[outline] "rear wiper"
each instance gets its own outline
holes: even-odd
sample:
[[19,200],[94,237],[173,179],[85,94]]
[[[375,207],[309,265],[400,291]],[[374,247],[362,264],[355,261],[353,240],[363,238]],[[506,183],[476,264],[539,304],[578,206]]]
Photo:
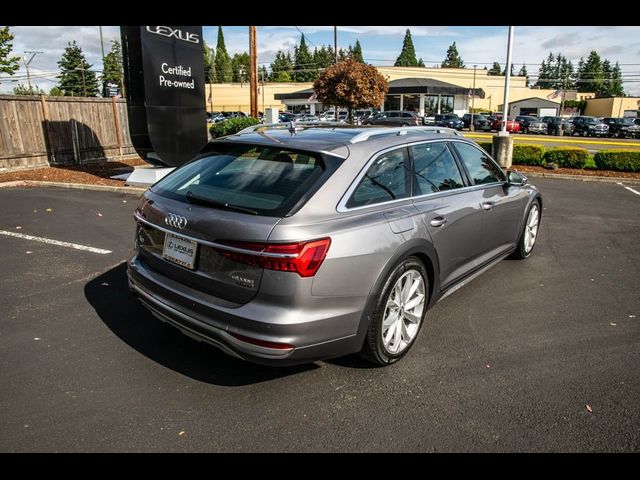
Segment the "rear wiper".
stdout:
[[206,206],[210,206],[218,208],[225,208],[227,209],[254,215],[258,215],[257,211],[247,208],[230,204],[228,203],[218,201],[196,196],[189,190],[185,196],[189,203],[198,204]]

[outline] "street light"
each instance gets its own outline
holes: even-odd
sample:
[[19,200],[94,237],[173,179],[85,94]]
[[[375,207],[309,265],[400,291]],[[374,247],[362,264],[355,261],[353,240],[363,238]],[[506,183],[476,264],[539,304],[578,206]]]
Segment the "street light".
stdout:
[[473,85],[472,90],[472,97],[471,116],[470,127],[470,131],[474,131],[475,130],[474,123],[474,107],[475,93],[476,77],[476,73],[477,65],[474,65]]

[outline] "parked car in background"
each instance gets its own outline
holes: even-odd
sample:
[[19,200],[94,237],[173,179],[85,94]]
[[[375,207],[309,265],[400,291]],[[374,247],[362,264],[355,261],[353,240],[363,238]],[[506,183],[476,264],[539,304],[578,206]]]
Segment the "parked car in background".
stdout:
[[629,137],[636,138],[640,129],[640,126],[635,124],[633,118],[627,117],[620,118],[610,117],[605,117],[602,122],[609,126],[609,135],[612,137],[617,137],[622,138]]
[[602,136],[600,137],[608,136],[609,130],[609,126],[599,120],[598,118],[589,116],[577,116],[572,118],[572,122],[574,125],[574,133],[583,136]]
[[[491,131],[491,124],[486,115],[480,114],[473,114],[474,130],[479,131]],[[464,128],[470,128],[472,114],[463,114],[462,120],[464,124]]]
[[548,129],[547,124],[543,120],[538,117],[530,116],[518,116],[514,119],[520,123],[520,133],[527,133],[546,134]]
[[362,125],[369,125],[392,126],[418,126],[423,124],[422,119],[417,112],[409,111],[384,111],[363,120]]
[[[506,172],[477,144],[460,136],[425,131],[421,128],[338,128],[300,127],[293,136],[286,125],[254,131],[254,127],[210,142],[196,159],[177,168],[143,193],[134,214],[136,226],[133,252],[126,263],[130,289],[157,318],[237,358],[273,365],[299,364],[358,352],[376,365],[388,365],[401,359],[413,346],[423,323],[436,321],[427,314],[430,307],[506,257],[523,259],[531,255],[537,241],[543,203],[539,191],[515,171]],[[526,309],[506,312],[510,315],[531,315]],[[144,320],[134,327],[144,329],[149,322]],[[517,269],[523,275],[531,274],[525,269]]]
[[[510,133],[520,133],[520,123],[516,121],[511,117],[507,117],[506,127],[506,131]],[[493,115],[488,118],[491,123],[491,130],[500,131],[501,129],[502,115]]]
[[435,120],[435,115],[425,115],[423,118],[423,125],[428,126],[434,126],[436,125]]
[[307,114],[303,114],[295,119],[296,122],[298,122],[319,121],[319,117],[317,115]]
[[441,126],[461,130],[464,128],[464,123],[462,119],[456,114],[439,114],[435,116],[435,126]]
[[563,135],[572,135],[574,132],[574,125],[571,121],[566,119],[562,119],[558,116],[542,116],[542,121],[547,124],[547,134],[552,135],[559,135],[559,130],[561,124]]
[[291,112],[285,111],[286,112],[281,112],[278,117],[280,122],[287,122],[294,121],[297,115]]

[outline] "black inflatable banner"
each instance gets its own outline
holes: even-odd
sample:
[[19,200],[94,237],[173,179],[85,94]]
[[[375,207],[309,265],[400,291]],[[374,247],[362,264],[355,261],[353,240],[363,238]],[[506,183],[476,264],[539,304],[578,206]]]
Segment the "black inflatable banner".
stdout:
[[202,26],[121,26],[125,85],[131,140],[138,154],[149,163],[179,166],[194,158],[207,142],[205,100],[204,96],[205,86],[204,79]]

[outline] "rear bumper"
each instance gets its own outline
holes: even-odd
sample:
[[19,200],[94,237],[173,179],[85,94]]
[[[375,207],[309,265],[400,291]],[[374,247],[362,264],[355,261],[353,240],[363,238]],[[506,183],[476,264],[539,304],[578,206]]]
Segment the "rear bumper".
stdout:
[[[260,364],[285,366],[312,362],[317,360],[341,356],[360,351],[364,335],[358,333],[362,314],[362,308],[335,308],[329,299],[326,311],[314,312],[312,321],[306,318],[303,309],[292,316],[300,320],[295,322],[284,322],[278,317],[277,310],[261,309],[255,300],[240,306],[223,302],[216,304],[202,301],[197,292],[180,285],[150,269],[135,255],[129,260],[127,270],[130,290],[157,318],[176,327],[183,333],[197,340],[206,342],[234,357]],[[270,348],[240,340],[234,334],[262,341],[294,345],[291,349]]]

